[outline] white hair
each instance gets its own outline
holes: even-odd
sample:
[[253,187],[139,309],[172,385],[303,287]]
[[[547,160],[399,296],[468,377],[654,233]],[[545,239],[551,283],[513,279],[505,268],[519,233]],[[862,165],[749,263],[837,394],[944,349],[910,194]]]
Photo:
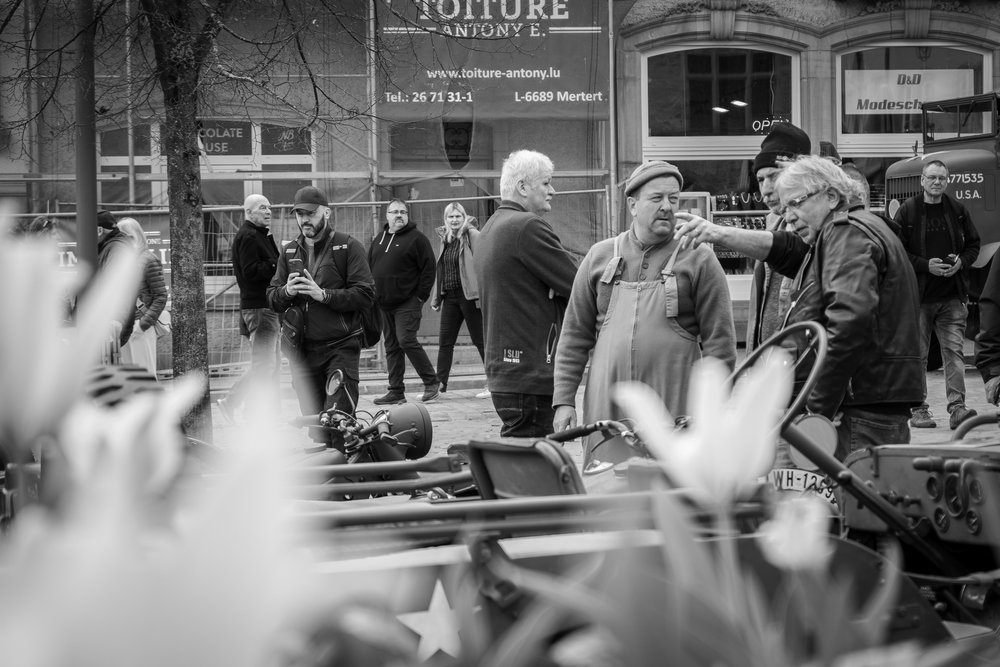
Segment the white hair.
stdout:
[[511,200],[515,197],[517,182],[522,181],[533,183],[554,171],[554,165],[550,158],[540,152],[529,150],[519,150],[511,153],[505,160],[502,166],[500,185],[501,197],[506,200]]
[[139,222],[133,218],[124,218],[117,221],[117,226],[123,233],[132,238],[135,245],[141,253],[147,250],[148,246],[143,229]]

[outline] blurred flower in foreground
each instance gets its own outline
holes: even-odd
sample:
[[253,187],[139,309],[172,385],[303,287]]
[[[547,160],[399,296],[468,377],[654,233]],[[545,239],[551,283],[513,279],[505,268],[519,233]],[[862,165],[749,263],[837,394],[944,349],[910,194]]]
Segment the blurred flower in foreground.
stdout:
[[774,565],[791,570],[825,570],[833,553],[833,546],[829,540],[830,506],[814,495],[806,494],[784,498],[778,503],[773,518],[761,525],[757,538],[765,557]]
[[[30,459],[30,450],[42,435],[53,435],[61,420],[82,393],[85,375],[96,363],[109,332],[112,315],[123,311],[134,297],[140,269],[136,262],[123,259],[100,273],[79,303],[75,328],[63,327],[67,293],[74,293],[87,276],[82,266],[76,274],[58,269],[56,248],[51,240],[6,238],[0,245],[0,283],[11,287],[0,292],[0,359],[0,458]],[[6,233],[6,224],[0,224],[0,234]],[[0,211],[0,220],[6,217],[6,211]]]
[[730,393],[727,367],[715,358],[704,358],[694,365],[688,399],[689,427],[680,431],[673,429],[674,420],[657,394],[642,383],[620,383],[614,389],[615,400],[635,423],[637,432],[671,479],[704,505],[727,507],[744,489],[756,487],[759,475],[765,474],[774,459],[775,443],[774,430],[783,408],[788,404],[792,381],[787,355],[778,350],[748,372]]

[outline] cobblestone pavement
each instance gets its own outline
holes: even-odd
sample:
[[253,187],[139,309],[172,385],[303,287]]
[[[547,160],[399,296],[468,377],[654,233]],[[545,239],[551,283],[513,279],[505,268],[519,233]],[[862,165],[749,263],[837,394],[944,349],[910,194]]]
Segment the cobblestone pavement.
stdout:
[[[485,385],[485,378],[479,366],[479,373],[470,372],[453,376],[449,390],[434,401],[425,404],[431,416],[434,430],[431,454],[444,453],[449,445],[467,442],[472,439],[495,439],[499,437],[500,423],[490,399],[475,398]],[[930,408],[938,424],[937,429],[911,429],[913,444],[936,444],[952,442],[953,434],[948,425],[943,373],[939,370],[928,373],[928,391]],[[966,373],[967,405],[982,414],[996,413],[997,408],[985,402],[982,379],[973,367],[969,366]],[[384,376],[373,375],[362,379],[361,396],[358,408],[374,412],[380,407],[373,404],[371,400],[385,392]],[[213,403],[213,415],[216,443],[224,447],[233,445],[240,431],[228,424]],[[299,415],[298,406],[290,385],[285,381],[282,388],[282,419],[290,419]],[[309,443],[305,430],[289,426],[280,430],[285,443],[292,447]],[[422,388],[415,377],[407,379],[407,399],[418,403]],[[970,437],[1000,439],[994,427],[982,426],[973,431]],[[213,399],[221,396],[231,380],[213,380]],[[567,450],[578,462],[580,458],[580,443],[567,443]],[[582,404],[582,389],[577,401],[578,406]]]

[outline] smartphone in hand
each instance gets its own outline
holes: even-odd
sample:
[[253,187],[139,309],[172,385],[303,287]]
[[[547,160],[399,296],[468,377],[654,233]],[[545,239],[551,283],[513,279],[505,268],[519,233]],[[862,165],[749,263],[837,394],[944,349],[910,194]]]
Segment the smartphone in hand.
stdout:
[[301,276],[305,277],[305,272],[304,263],[302,259],[298,258],[290,258],[288,261],[289,275],[297,273]]

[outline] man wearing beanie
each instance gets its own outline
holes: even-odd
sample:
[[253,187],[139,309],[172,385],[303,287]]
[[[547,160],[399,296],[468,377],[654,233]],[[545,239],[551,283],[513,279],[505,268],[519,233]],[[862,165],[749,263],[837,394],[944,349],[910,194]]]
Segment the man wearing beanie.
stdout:
[[[753,161],[752,169],[764,202],[770,210],[766,216],[766,230],[752,230],[735,227],[716,225],[702,218],[691,216],[679,223],[677,234],[691,240],[695,246],[702,243],[718,243],[755,260],[749,303],[746,342],[748,352],[754,349],[782,328],[784,318],[790,306],[793,276],[784,276],[778,273],[765,261],[771,251],[775,232],[788,231],[780,213],[781,205],[775,186],[777,178],[796,158],[811,153],[811,141],[804,131],[790,123],[775,123],[762,142],[760,151]],[[801,262],[809,248],[793,233],[787,233],[789,251]],[[778,444],[774,468],[792,467],[789,445],[782,441]]]
[[[583,409],[584,422],[624,417],[610,395],[610,388],[618,382],[639,381],[651,386],[662,398],[669,412],[676,417],[685,415],[691,365],[703,355],[716,357],[732,368],[736,358],[735,333],[729,291],[723,269],[714,252],[706,246],[686,247],[673,235],[683,178],[676,166],[663,161],[651,161],[637,167],[627,179],[624,190],[632,220],[631,228],[616,237],[592,245],[576,275],[556,354],[553,429],[559,431],[576,426],[575,396],[592,352]],[[625,445],[608,443],[598,453],[603,460],[623,460],[630,455]],[[600,438],[589,437],[585,444],[586,462],[594,464],[593,450]]]
[[[756,260],[751,290],[748,326],[746,339],[748,352],[779,330],[790,303],[790,278],[775,274],[764,261],[772,247],[772,232],[785,230],[785,225],[779,212],[780,204],[775,188],[775,182],[779,174],[799,156],[810,154],[812,142],[804,131],[790,123],[776,123],[762,142],[760,151],[754,160],[752,168],[763,200],[770,210],[766,220],[766,230],[753,230],[717,225],[701,218],[686,220],[678,225],[678,234],[690,238],[696,245],[702,243],[718,243]],[[805,243],[794,245],[794,250],[804,257],[806,250]]]
[[[360,312],[374,304],[374,284],[362,244],[349,235],[333,230],[330,222],[331,212],[326,196],[314,186],[306,186],[297,191],[292,210],[302,233],[284,247],[278,257],[276,271],[266,291],[268,304],[275,311],[285,314],[280,337],[282,349],[290,361],[293,383],[303,415],[311,415],[332,407],[353,414],[357,404],[359,389],[360,339]],[[330,380],[339,369],[344,380],[329,394]]]
[[[112,213],[106,210],[102,210],[97,213],[98,252],[97,263],[97,272],[102,271],[120,256],[134,256],[135,252],[130,238],[118,228],[116,219]],[[128,312],[121,314],[121,319],[115,319],[112,323],[118,339],[119,347],[125,345],[131,336],[134,327],[135,313],[134,301]],[[103,360],[107,363],[118,363],[110,354]]]

